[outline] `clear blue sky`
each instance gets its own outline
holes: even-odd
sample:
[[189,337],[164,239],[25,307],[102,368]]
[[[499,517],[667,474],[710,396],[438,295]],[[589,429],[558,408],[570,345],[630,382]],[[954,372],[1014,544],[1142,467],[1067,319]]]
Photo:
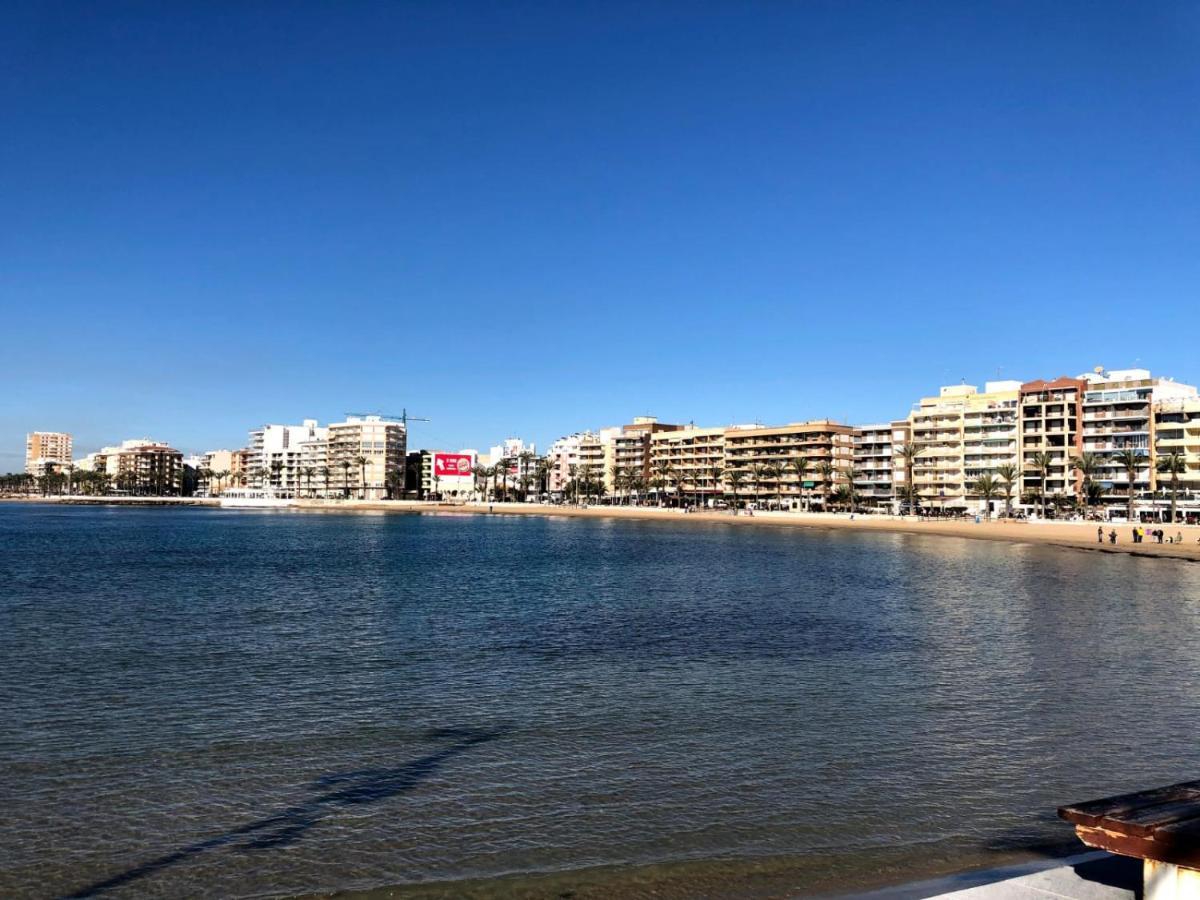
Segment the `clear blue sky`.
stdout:
[[7,4],[0,16],[0,378],[0,470],[19,468],[25,430],[72,430],[79,450],[145,433],[189,451],[242,444],[253,425],[371,409],[431,417],[413,428],[412,445],[486,446],[512,434],[545,443],[562,433],[646,414],[703,424],[832,416],[858,422],[896,417],[939,384],[1048,376],[1138,363],[1185,381],[1200,378],[1200,10],[1194,3],[630,3],[221,3]]

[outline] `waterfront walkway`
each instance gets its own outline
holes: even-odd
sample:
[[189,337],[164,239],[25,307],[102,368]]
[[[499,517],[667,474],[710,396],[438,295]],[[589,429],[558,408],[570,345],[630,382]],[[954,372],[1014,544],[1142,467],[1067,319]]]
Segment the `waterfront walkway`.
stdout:
[[920,900],[932,897],[952,898],[956,900],[1045,900],[1050,897],[1065,900],[1135,900],[1141,885],[1142,873],[1141,861],[1101,852],[1090,852],[1063,859],[1046,860],[998,869],[966,872],[940,878],[855,895],[860,900]]

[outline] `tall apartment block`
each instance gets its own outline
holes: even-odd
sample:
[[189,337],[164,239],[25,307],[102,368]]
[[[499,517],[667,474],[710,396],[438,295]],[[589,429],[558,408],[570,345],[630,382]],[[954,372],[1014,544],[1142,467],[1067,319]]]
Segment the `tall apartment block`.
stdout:
[[1045,458],[1049,463],[1045,479],[1046,497],[1065,496],[1080,497],[1082,478],[1073,467],[1073,460],[1085,452],[1083,437],[1083,399],[1089,383],[1084,379],[1063,377],[1052,380],[1037,380],[1023,383],[1020,387],[1019,421],[1021,489],[1017,498],[1042,489],[1042,476],[1034,467],[1036,459]]
[[27,434],[25,453],[25,474],[39,476],[45,474],[48,466],[56,470],[72,463],[72,436],[68,433],[34,431]]
[[724,445],[726,429],[722,427],[704,428],[686,426],[656,433],[650,435],[650,472],[670,471],[675,473],[676,483],[682,485],[688,493],[697,496],[702,505],[715,498],[721,497],[725,491],[723,475],[724,465]]
[[910,415],[911,440],[920,453],[913,465],[913,480],[922,506],[947,512],[979,509],[983,502],[973,484],[984,474],[995,474],[1002,464],[1018,464],[1018,410],[1020,383],[1015,381],[986,382],[983,393],[974,385],[943,386],[937,397],[922,398]]
[[270,424],[249,433],[249,447],[251,459],[250,482],[254,487],[268,488],[284,496],[299,496],[302,485],[303,443],[326,438],[326,429],[319,426],[315,419],[306,419],[299,425],[286,425]]
[[403,422],[385,419],[377,415],[349,416],[346,421],[328,425],[328,465],[331,471],[331,489],[335,495],[354,496],[370,500],[386,499],[388,480],[394,475],[403,480],[406,461],[406,428]]
[[863,506],[880,509],[893,509],[896,497],[894,478],[894,430],[891,423],[857,425],[853,440],[853,464],[857,472],[855,486],[859,501]]
[[1197,396],[1197,388],[1167,379],[1152,377],[1148,369],[1106,370],[1099,368],[1084,377],[1089,382],[1083,404],[1083,451],[1097,455],[1101,462],[1100,473],[1097,477],[1104,489],[1103,502],[1106,506],[1119,508],[1127,505],[1131,487],[1129,471],[1116,460],[1127,449],[1145,459],[1145,466],[1137,469],[1133,478],[1132,491],[1135,498],[1135,509],[1146,504],[1155,505],[1153,496],[1157,486],[1155,439],[1156,409],[1176,401],[1186,401]]
[[[1184,463],[1184,471],[1177,474],[1177,511],[1185,520],[1194,521],[1200,520],[1200,396],[1184,396],[1160,400],[1154,406],[1154,451],[1157,461],[1172,453],[1178,453]],[[1159,496],[1154,503],[1157,507],[1169,511],[1172,475],[1165,473],[1158,473]]]

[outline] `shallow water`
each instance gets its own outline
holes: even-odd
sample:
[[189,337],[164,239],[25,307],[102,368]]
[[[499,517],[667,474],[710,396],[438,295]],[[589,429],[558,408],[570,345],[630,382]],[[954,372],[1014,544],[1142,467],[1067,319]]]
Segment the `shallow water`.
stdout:
[[797,872],[797,894],[925,858],[944,867],[1071,836],[1052,816],[1056,804],[1196,776],[1200,675],[1200,565],[948,538],[595,519],[0,506],[0,896],[265,896],[469,879],[493,893],[538,893],[537,881],[492,876],[591,868],[609,878],[665,867],[719,895],[719,872],[778,867]]

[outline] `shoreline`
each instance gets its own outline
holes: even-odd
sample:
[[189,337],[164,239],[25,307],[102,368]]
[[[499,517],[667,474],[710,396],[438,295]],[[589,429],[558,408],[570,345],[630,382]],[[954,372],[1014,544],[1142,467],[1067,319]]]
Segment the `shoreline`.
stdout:
[[[878,532],[988,540],[1131,556],[1200,562],[1200,526],[1161,526],[1169,536],[1183,535],[1182,543],[1133,543],[1130,524],[1104,524],[1104,543],[1098,542],[1096,522],[1019,522],[999,520],[920,520],[909,517],[858,514],[852,519],[848,513],[756,512],[752,515],[718,511],[685,512],[676,508],[604,506],[581,507],[535,503],[501,502],[440,503],[424,501],[323,500],[301,499],[293,506],[277,510],[332,513],[367,512],[420,514],[571,517],[801,528],[830,531]],[[131,507],[180,507],[221,508],[217,498],[4,497],[0,502]],[[1118,533],[1118,543],[1110,545],[1107,535],[1112,529]],[[223,508],[230,512],[266,511]]]

